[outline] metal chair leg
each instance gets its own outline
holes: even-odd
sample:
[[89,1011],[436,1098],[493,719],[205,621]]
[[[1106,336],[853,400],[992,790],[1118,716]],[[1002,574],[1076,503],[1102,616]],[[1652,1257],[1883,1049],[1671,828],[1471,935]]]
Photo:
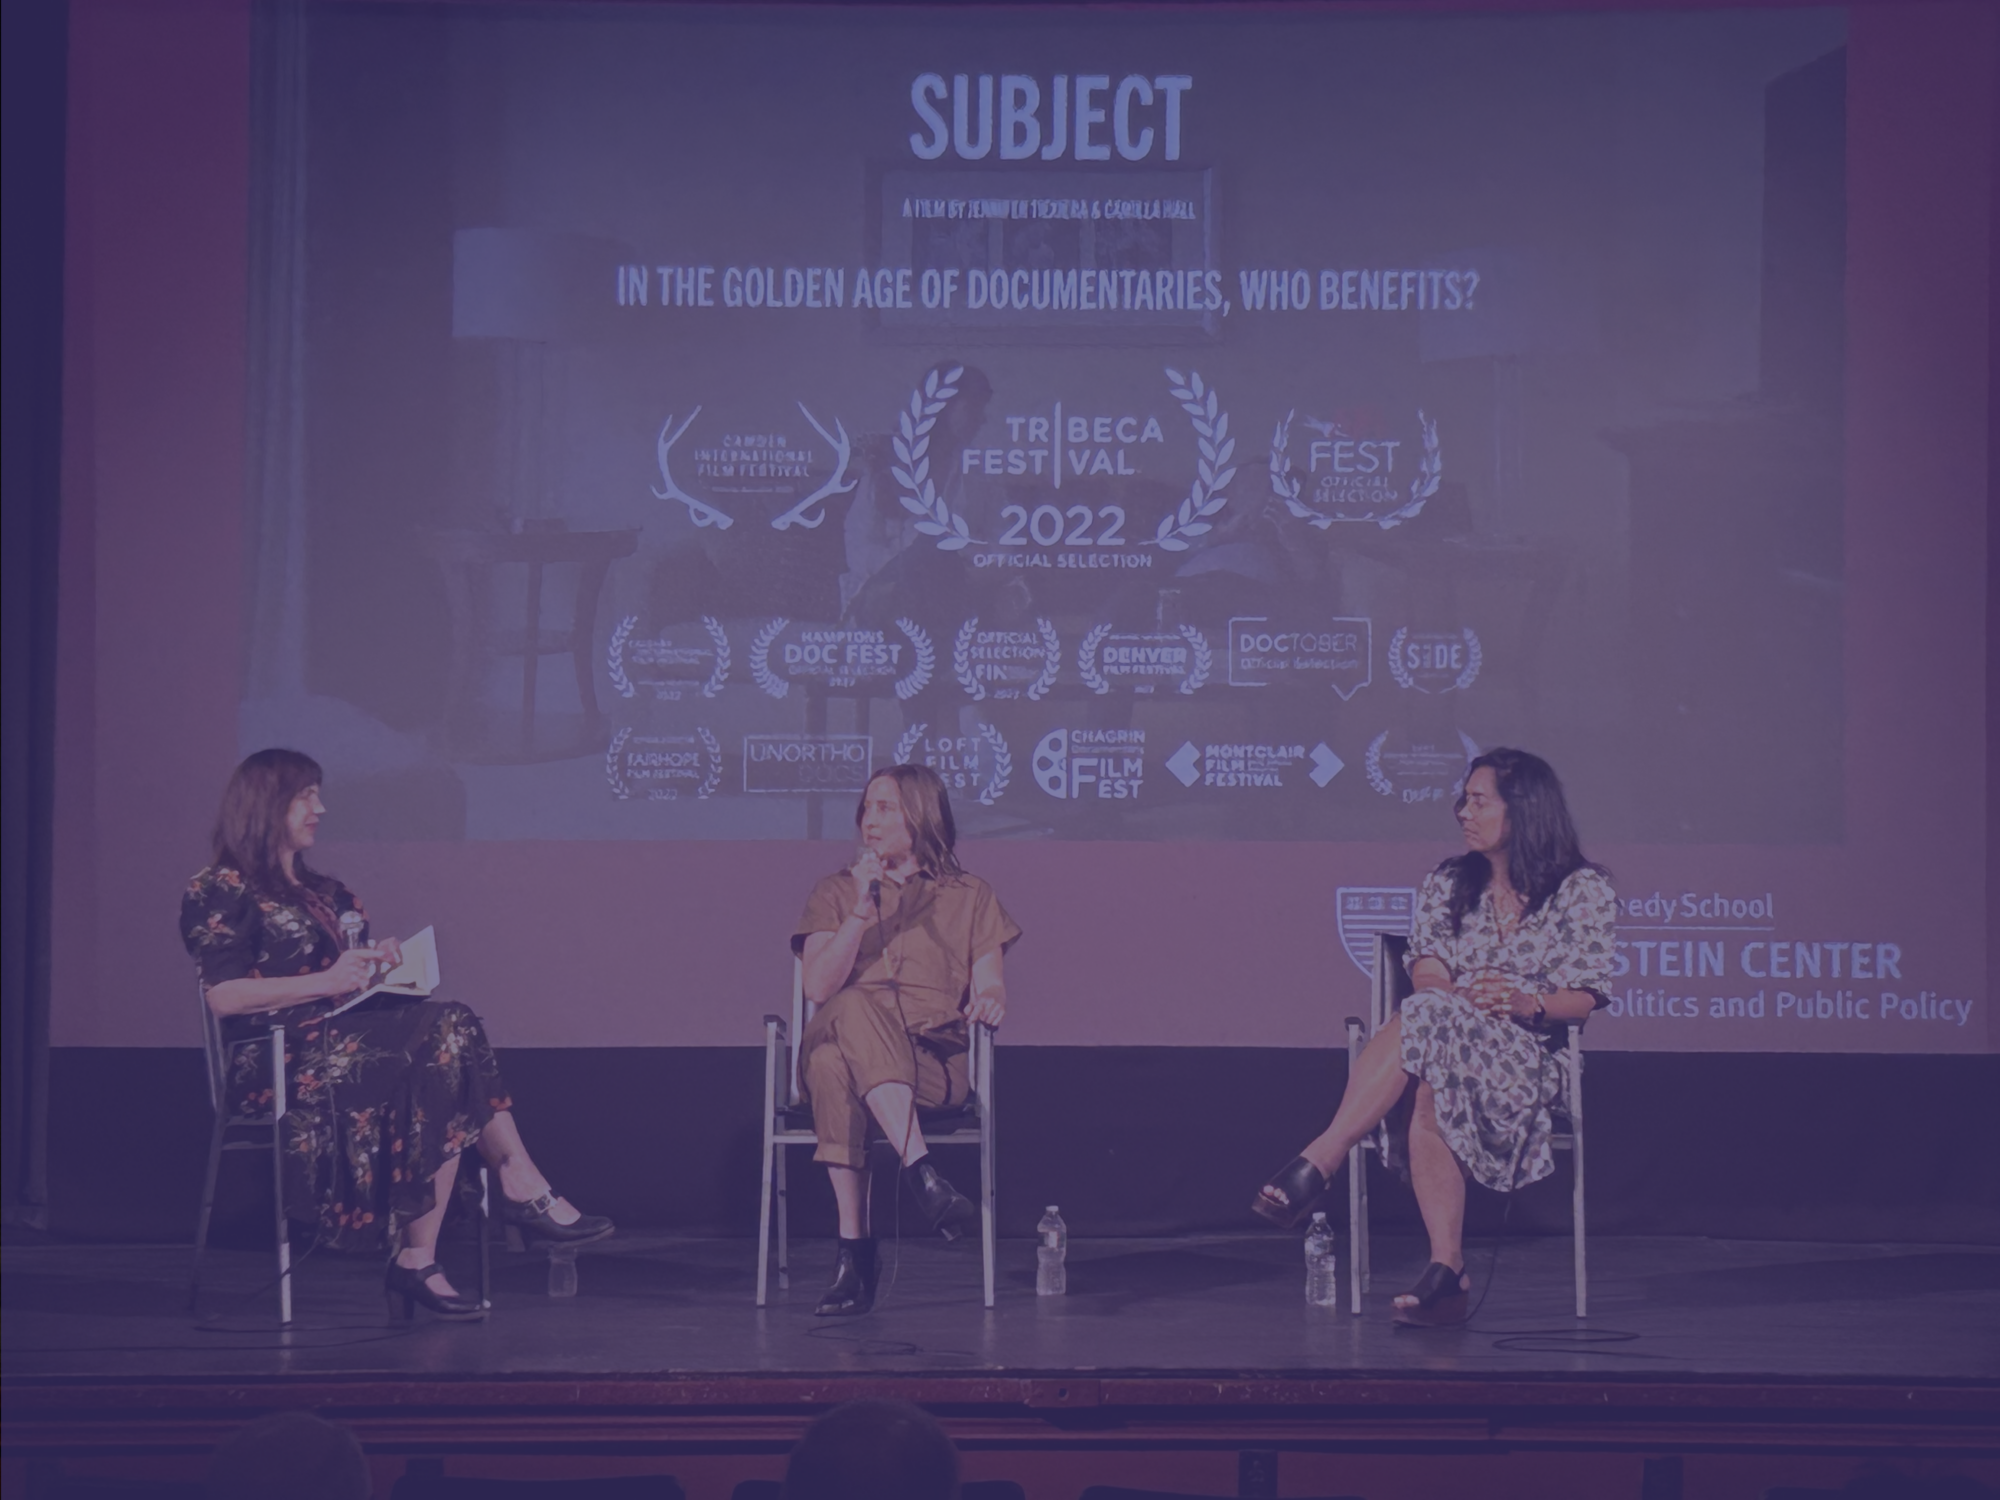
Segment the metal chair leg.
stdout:
[[225,1116],[218,1110],[213,1127],[200,1207],[186,1302],[188,1311],[194,1311],[197,1303],[202,1267],[210,1231],[226,1124]]
[[[1358,1141],[1348,1152],[1348,1205],[1350,1313],[1357,1316],[1362,1312],[1362,1274],[1365,1205],[1363,1191],[1365,1151]],[[1348,1065],[1348,1078],[1354,1076],[1361,1048],[1360,1025],[1356,1019],[1348,1018],[1346,1025]]]
[[981,1050],[979,1096],[983,1279],[983,1306],[989,1310],[995,1306],[997,1246],[997,1213],[996,1142],[994,1118],[993,1075],[995,1065],[992,1034],[988,1032]]
[[276,1245],[281,1327],[292,1323],[291,1255],[284,1199],[284,1123],[288,1108],[285,1069],[285,1028],[273,1025],[270,1033],[273,1085],[272,1131]]
[[775,1180],[778,1284],[781,1290],[789,1289],[789,1231],[788,1208],[788,1148],[783,1144],[776,1144]]
[[1585,1185],[1585,1154],[1581,1099],[1582,1052],[1573,1030],[1570,1051],[1570,1098],[1573,1168],[1573,1258],[1575,1289],[1575,1315],[1579,1320],[1587,1317],[1588,1295],[1586,1249]]
[[482,1309],[490,1309],[492,1305],[491,1291],[490,1244],[491,1212],[491,1172],[483,1163],[479,1169],[479,1202],[474,1231],[478,1242],[478,1286],[479,1302]]
[[767,1303],[774,1183],[774,1154],[779,1148],[774,1143],[776,1075],[780,1021],[776,1016],[765,1016],[765,1039],[760,1210],[759,1222],[755,1305],[763,1308]]

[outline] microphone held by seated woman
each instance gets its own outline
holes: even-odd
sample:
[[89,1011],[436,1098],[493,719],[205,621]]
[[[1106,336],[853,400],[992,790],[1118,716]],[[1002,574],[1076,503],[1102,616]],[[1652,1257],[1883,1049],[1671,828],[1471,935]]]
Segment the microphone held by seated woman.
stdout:
[[962,869],[955,854],[956,831],[946,787],[928,766],[899,765],[877,773],[868,783],[855,815],[862,848],[852,866],[822,879],[813,889],[792,942],[802,955],[805,996],[816,1008],[799,1039],[802,1084],[812,1107],[818,1143],[814,1159],[827,1164],[838,1207],[839,1239],[834,1279],[815,1311],[820,1315],[852,1315],[872,1308],[876,1282],[875,1241],[870,1233],[867,1184],[867,1137],[871,1119],[900,1154],[905,1179],[933,1228],[954,1241],[976,1215],[975,1207],[935,1169],[915,1109],[962,1104],[969,1096],[969,1025],[998,1026],[1005,1012],[1003,954],[1021,933],[986,882]]
[[1567,1063],[1558,1041],[1566,1024],[1579,1024],[1603,1003],[1615,956],[1615,896],[1604,870],[1584,859],[1559,780],[1545,761],[1522,750],[1499,749],[1473,759],[1455,809],[1467,852],[1443,862],[1423,883],[1405,960],[1415,991],[1361,1052],[1330,1126],[1264,1186],[1251,1206],[1263,1218],[1289,1226],[1304,1220],[1351,1149],[1387,1117],[1392,1161],[1409,1175],[1430,1241],[1430,1263],[1413,1289],[1394,1300],[1396,1322],[1435,1325],[1463,1321],[1470,1285],[1465,1273],[1462,1236],[1467,1176],[1499,1192],[1512,1192],[1553,1172],[1551,1107],[1565,1097]]
[[269,1026],[284,1026],[287,1112],[283,1172],[285,1214],[314,1226],[320,1243],[339,1249],[395,1249],[385,1280],[392,1304],[400,1299],[405,1318],[418,1303],[450,1319],[484,1316],[477,1300],[461,1296],[435,1260],[436,1241],[463,1150],[474,1146],[499,1175],[505,1218],[527,1235],[553,1242],[580,1243],[604,1238],[615,1230],[609,1218],[583,1214],[554,1193],[523,1145],[505,1086],[479,1017],[461,1003],[380,995],[337,1015],[331,1013],[402,959],[396,939],[370,940],[363,905],[344,884],[309,867],[304,858],[325,812],[319,763],[297,751],[267,748],[244,759],[229,780],[215,826],[211,863],[193,877],[181,902],[182,939],[198,965],[205,996],[232,1047],[225,1109],[248,1114],[270,1104]]

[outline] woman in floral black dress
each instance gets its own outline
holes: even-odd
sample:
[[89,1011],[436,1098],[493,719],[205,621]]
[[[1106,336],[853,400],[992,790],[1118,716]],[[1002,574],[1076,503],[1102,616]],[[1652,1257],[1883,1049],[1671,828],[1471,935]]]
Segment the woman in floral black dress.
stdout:
[[[603,1238],[614,1230],[610,1219],[582,1214],[551,1190],[521,1141],[493,1053],[477,1015],[457,1002],[379,998],[337,1017],[328,1013],[401,958],[395,939],[371,942],[360,902],[345,886],[304,864],[323,808],[320,765],[299,752],[270,748],[248,757],[231,776],[217,819],[211,863],[193,878],[182,901],[182,938],[198,964],[207,1001],[230,1041],[259,1037],[273,1023],[285,1026],[287,1093],[284,1189],[287,1216],[314,1223],[321,1242],[337,1248],[395,1247],[386,1282],[391,1293],[450,1317],[480,1317],[478,1302],[459,1296],[435,1260],[436,1240],[463,1150],[474,1144],[499,1176],[506,1218],[531,1236],[572,1243]],[[269,1107],[271,1090],[267,1045],[257,1042],[231,1050],[228,1108],[242,1113]],[[342,920],[359,916],[358,946],[344,947]]]

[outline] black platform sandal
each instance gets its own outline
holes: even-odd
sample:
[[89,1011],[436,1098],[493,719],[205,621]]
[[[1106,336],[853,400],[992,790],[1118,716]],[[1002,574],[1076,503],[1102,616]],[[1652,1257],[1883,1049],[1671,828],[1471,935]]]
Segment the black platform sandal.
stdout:
[[1396,1325],[1415,1327],[1450,1326],[1466,1322],[1470,1279],[1461,1271],[1455,1271],[1441,1263],[1431,1262],[1407,1294],[1417,1299],[1414,1306],[1394,1308],[1392,1318]]
[[877,1243],[873,1238],[854,1239],[839,1238],[833,1279],[814,1310],[817,1317],[863,1315],[871,1310],[875,1299],[878,1272]]
[[563,1224],[553,1219],[549,1211],[558,1197],[550,1190],[525,1203],[502,1197],[502,1217],[506,1224],[529,1236],[553,1243],[584,1244],[607,1238],[615,1232],[615,1223],[606,1216],[582,1214],[573,1223]]
[[[1252,1211],[1267,1220],[1286,1228],[1293,1228],[1304,1221],[1327,1189],[1327,1178],[1303,1156],[1296,1158],[1266,1183],[1251,1205]],[[1284,1203],[1278,1202],[1268,1195],[1274,1191],[1283,1196]]]
[[957,1241],[978,1214],[977,1207],[937,1171],[927,1155],[903,1169],[904,1176],[931,1226],[948,1241]]
[[484,1319],[486,1311],[475,1298],[468,1298],[459,1294],[441,1295],[427,1286],[428,1277],[438,1273],[440,1268],[435,1261],[419,1268],[407,1268],[392,1259],[387,1268],[384,1287],[392,1320],[400,1309],[402,1321],[413,1321],[415,1305],[422,1305],[441,1319],[463,1321]]

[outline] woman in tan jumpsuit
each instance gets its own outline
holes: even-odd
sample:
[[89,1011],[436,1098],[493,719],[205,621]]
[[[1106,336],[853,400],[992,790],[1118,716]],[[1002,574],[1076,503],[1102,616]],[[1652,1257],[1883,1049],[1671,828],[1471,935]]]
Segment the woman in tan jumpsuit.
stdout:
[[970,1024],[998,1025],[1004,1015],[1003,953],[1021,934],[986,882],[962,869],[954,853],[956,833],[946,790],[934,770],[902,764],[875,774],[856,809],[862,849],[852,866],[822,879],[810,895],[793,941],[803,956],[805,997],[816,1008],[801,1037],[803,1082],[813,1110],[818,1146],[814,1157],[828,1166],[839,1212],[839,1245],[833,1282],[815,1310],[821,1315],[859,1314],[873,1306],[877,1248],[869,1230],[866,1155],[870,1121],[899,1152],[905,1177],[935,1229],[955,1240],[975,1214],[974,1206],[935,1170],[915,1110],[963,1102],[969,1091],[967,1064]]

